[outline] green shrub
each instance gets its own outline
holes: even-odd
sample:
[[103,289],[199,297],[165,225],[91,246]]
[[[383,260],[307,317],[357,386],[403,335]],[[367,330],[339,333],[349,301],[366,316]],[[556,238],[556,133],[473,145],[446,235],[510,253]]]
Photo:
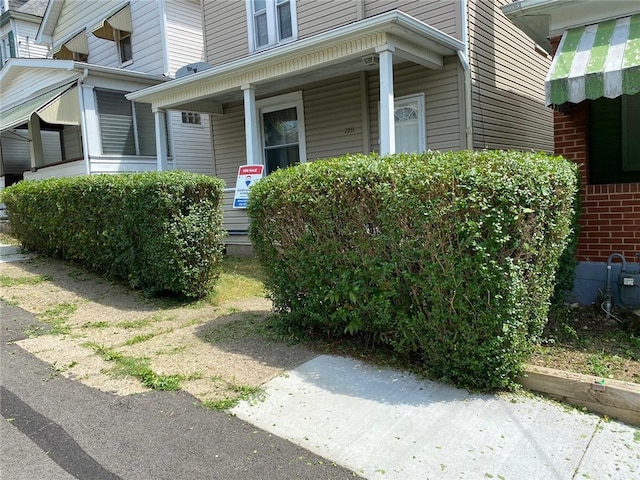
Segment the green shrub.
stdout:
[[463,152],[378,157],[351,156],[309,163],[273,173],[251,188],[248,210],[251,221],[250,234],[255,251],[267,273],[266,285],[286,328],[338,335],[345,333],[364,335],[404,353],[418,353],[431,373],[466,387],[492,389],[510,385],[545,323],[556,268],[570,228],[572,202],[576,189],[575,167],[559,157],[519,152]]
[[221,242],[223,238],[221,206],[223,184],[221,180],[200,175],[178,172],[151,172],[135,174],[102,175],[20,182],[4,190],[2,199],[6,205],[11,231],[26,248],[48,255],[76,261],[111,277],[126,280],[133,288],[140,288],[152,294],[167,291],[191,297],[204,296],[210,291],[220,271],[221,253]]

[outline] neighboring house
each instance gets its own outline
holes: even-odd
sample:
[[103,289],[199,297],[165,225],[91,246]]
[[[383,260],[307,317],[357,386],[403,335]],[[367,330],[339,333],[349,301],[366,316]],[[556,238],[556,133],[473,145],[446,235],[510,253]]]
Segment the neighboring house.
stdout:
[[[552,150],[552,112],[544,106],[543,81],[551,59],[507,20],[500,8],[508,2],[480,0],[398,1],[370,0],[239,0],[225,1],[203,0],[206,60],[213,68],[127,95],[130,100],[151,103],[158,116],[207,101],[212,123],[215,174],[226,181],[225,225],[229,232],[227,247],[239,252],[250,247],[246,211],[231,208],[239,165],[264,163],[267,174],[275,169],[296,163],[349,153],[473,149],[501,149]],[[160,140],[165,134],[160,120],[156,134]]]
[[51,59],[10,59],[0,72],[0,137],[4,177],[9,185],[18,180],[119,172],[174,169],[213,174],[211,138],[208,117],[186,108],[162,119],[166,138],[161,139],[162,164],[156,152],[155,119],[150,105],[127,100],[124,95],[133,91],[168,81],[182,66],[203,61],[202,12],[198,0],[49,0],[36,39],[38,43],[52,44]]
[[[581,304],[594,302],[606,287],[607,263],[611,253],[622,253],[630,263],[640,254],[640,2],[609,0],[573,1],[559,0],[520,0],[502,8],[510,19],[548,52],[555,56],[546,80],[546,104],[554,108],[555,152],[580,164],[582,212],[574,295]],[[616,282],[620,264],[615,264],[612,279]]]
[[48,44],[39,45],[35,43],[35,38],[47,4],[47,0],[0,0],[0,66],[4,65],[9,58],[46,58],[50,49]]

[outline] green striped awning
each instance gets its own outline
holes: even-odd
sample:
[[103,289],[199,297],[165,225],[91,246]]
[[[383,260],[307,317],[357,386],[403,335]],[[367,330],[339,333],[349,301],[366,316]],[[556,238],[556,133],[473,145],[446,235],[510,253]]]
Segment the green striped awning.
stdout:
[[564,32],[545,82],[546,98],[546,105],[561,105],[567,102],[578,103],[586,99],[593,100],[602,97],[615,98],[623,94],[633,95],[640,92],[640,14],[607,21],[596,24],[570,29]]

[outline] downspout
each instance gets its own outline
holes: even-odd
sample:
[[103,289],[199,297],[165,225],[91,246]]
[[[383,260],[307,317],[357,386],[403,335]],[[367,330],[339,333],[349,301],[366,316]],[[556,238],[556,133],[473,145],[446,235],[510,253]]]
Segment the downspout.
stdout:
[[460,17],[462,22],[461,29],[461,40],[464,45],[464,51],[458,50],[457,53],[463,70],[464,82],[464,96],[465,118],[466,149],[473,150],[472,111],[472,99],[471,76],[469,61],[468,19],[467,18],[467,0],[461,0],[457,3],[461,6]]
[[90,175],[91,171],[90,166],[89,150],[87,129],[86,126],[86,118],[84,97],[84,93],[82,87],[83,81],[87,78],[88,74],[88,69],[84,68],[82,77],[78,79],[77,86],[80,103],[81,125],[81,131],[83,151],[83,155],[85,164],[86,174]]
[[170,73],[169,57],[168,38],[166,29],[167,21],[166,4],[164,0],[159,0],[159,9],[160,33],[161,33],[160,37],[162,40],[162,49],[163,63],[164,75],[168,77],[172,76],[171,71]]

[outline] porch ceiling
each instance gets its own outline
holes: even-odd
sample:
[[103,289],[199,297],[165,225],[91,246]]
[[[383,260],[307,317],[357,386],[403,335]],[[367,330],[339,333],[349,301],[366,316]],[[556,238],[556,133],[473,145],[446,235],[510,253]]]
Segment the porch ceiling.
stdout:
[[240,87],[251,84],[256,90],[256,95],[264,95],[313,82],[375,67],[364,65],[362,58],[376,53],[377,49],[392,48],[395,61],[411,61],[432,68],[442,68],[444,56],[455,55],[457,51],[464,49],[464,43],[399,11],[395,10],[263,52],[218,66],[156,86],[137,91],[127,95],[128,99],[152,104],[153,110],[187,110],[197,102],[208,102],[208,106],[200,103],[202,112],[221,113],[220,104],[244,98]]

